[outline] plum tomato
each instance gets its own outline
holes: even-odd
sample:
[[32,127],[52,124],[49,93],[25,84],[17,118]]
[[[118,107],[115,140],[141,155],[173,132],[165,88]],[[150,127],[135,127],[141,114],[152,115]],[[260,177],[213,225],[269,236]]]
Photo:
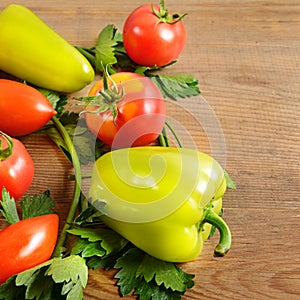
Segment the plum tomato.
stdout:
[[48,215],[39,216],[22,220],[11,225],[0,231],[0,254],[1,252],[0,261],[0,284],[4,283],[11,276],[36,266],[48,260],[51,256],[55,246],[57,239],[59,223],[59,217],[55,214],[46,214]]
[[21,136],[29,134],[37,130],[47,123],[56,113],[49,101],[43,94],[36,89],[23,83],[6,79],[0,79],[0,130],[11,136]]

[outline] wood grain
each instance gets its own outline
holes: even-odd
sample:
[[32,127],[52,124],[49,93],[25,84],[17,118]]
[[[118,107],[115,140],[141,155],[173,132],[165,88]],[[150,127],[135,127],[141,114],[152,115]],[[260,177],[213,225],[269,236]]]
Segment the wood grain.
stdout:
[[[224,217],[230,226],[233,236],[233,247],[225,258],[213,258],[212,253],[218,236],[207,242],[201,255],[197,260],[183,265],[184,270],[196,274],[194,288],[187,292],[184,299],[256,299],[295,300],[300,298],[300,128],[300,38],[300,2],[296,0],[202,0],[187,0],[183,1],[167,0],[167,5],[171,11],[188,12],[185,22],[188,33],[186,48],[177,63],[163,72],[167,74],[186,72],[194,74],[199,80],[203,98],[192,103],[187,100],[168,104],[170,117],[182,126],[181,131],[187,147],[195,145],[201,150],[213,153],[220,158],[238,186],[237,191],[228,191],[224,199],[225,213]],[[18,1],[29,7],[74,45],[93,46],[102,27],[113,23],[121,29],[127,15],[138,5],[147,1],[130,0],[102,1],[55,1],[25,1]],[[29,193],[37,193],[49,188],[58,204],[57,208],[62,219],[66,215],[72,196],[72,183],[66,177],[73,170],[53,143],[43,136],[36,135],[22,138],[36,163],[36,174]],[[119,295],[112,271],[90,271],[89,283],[85,291],[85,300],[119,299]],[[11,1],[1,0],[0,10]],[[215,124],[213,120],[219,122],[220,128]],[[0,226],[5,226],[1,219]]]

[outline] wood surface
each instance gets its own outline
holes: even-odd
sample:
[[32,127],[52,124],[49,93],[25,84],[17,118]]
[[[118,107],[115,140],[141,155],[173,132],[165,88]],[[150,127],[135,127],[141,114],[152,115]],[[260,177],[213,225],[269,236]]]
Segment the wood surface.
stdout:
[[[187,44],[177,63],[162,72],[169,74],[185,72],[194,74],[198,79],[202,93],[201,104],[187,100],[169,104],[171,117],[183,125],[188,147],[192,140],[200,150],[214,153],[222,162],[237,185],[237,191],[228,191],[224,198],[224,218],[231,228],[233,239],[232,250],[223,258],[213,258],[212,253],[217,240],[217,236],[205,243],[203,252],[197,260],[183,265],[184,270],[196,274],[194,288],[187,292],[183,299],[252,299],[263,300],[300,299],[300,103],[300,0],[187,0],[183,1],[167,0],[166,4],[170,11],[189,14],[184,20],[188,33]],[[108,24],[114,24],[121,30],[126,17],[134,8],[148,1],[134,0],[96,1],[20,0],[16,2],[27,6],[72,44],[82,46],[93,46],[101,29]],[[65,218],[72,197],[73,185],[66,177],[73,172],[71,167],[53,143],[47,137],[36,135],[22,138],[32,156],[36,166],[35,178],[28,193],[38,193],[50,188],[61,218]],[[90,271],[89,282],[84,294],[86,300],[119,299],[118,289],[113,278],[114,272]],[[0,10],[12,1],[1,0]],[[2,228],[5,223],[0,219]]]

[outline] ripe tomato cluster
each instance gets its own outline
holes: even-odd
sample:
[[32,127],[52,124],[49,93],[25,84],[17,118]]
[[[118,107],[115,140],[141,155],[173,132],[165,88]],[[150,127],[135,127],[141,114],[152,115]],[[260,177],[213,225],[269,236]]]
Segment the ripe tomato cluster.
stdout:
[[[5,79],[0,79],[0,200],[2,200],[2,194],[4,190],[8,192],[10,196],[17,200],[23,196],[31,184],[34,176],[34,163],[24,144],[20,141],[19,137],[35,132],[49,121],[56,113],[52,106],[46,97],[36,89],[23,83]],[[55,213],[26,219],[12,224],[0,231],[0,250],[1,254],[0,263],[0,284],[4,283],[11,276],[35,266],[48,260],[51,256],[56,243],[58,233],[59,219]]]
[[12,137],[20,137],[34,132],[47,123],[56,113],[52,106],[46,97],[36,89],[23,83],[11,80],[4,79],[0,79],[0,192],[4,186],[13,198],[19,199],[28,189],[32,181],[34,174],[34,165],[30,155],[20,140]]

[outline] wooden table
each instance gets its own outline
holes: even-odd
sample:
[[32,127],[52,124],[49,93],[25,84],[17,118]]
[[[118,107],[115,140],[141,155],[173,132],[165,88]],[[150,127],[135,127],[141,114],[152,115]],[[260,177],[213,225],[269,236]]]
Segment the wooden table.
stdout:
[[[187,127],[199,149],[205,151],[214,150],[223,160],[229,173],[236,183],[237,190],[227,192],[224,198],[225,219],[231,228],[233,239],[232,249],[225,258],[215,258],[211,256],[218,237],[207,242],[201,255],[198,259],[183,266],[186,271],[196,274],[194,288],[187,292],[184,299],[284,299],[295,300],[300,298],[300,118],[300,0],[187,0],[183,1],[167,0],[169,10],[189,14],[184,20],[188,33],[186,48],[177,63],[162,72],[169,74],[185,72],[194,74],[198,79],[207,112],[216,123],[207,124],[207,118],[201,123],[201,106],[189,105],[187,99],[173,106],[172,116]],[[83,46],[93,46],[102,27],[113,23],[121,30],[126,17],[137,5],[148,2],[135,0],[97,1],[21,0],[17,2],[27,6],[72,44]],[[72,197],[73,185],[66,176],[73,172],[70,165],[47,136],[25,136],[23,140],[32,156],[36,166],[36,175],[28,193],[39,193],[49,188],[55,201],[61,218],[65,217]],[[112,272],[90,271],[89,283],[85,291],[85,299],[119,299]],[[190,119],[182,118],[176,111],[186,106],[188,113],[195,116]],[[12,1],[2,0],[0,10]],[[201,126],[207,137],[200,133]]]

